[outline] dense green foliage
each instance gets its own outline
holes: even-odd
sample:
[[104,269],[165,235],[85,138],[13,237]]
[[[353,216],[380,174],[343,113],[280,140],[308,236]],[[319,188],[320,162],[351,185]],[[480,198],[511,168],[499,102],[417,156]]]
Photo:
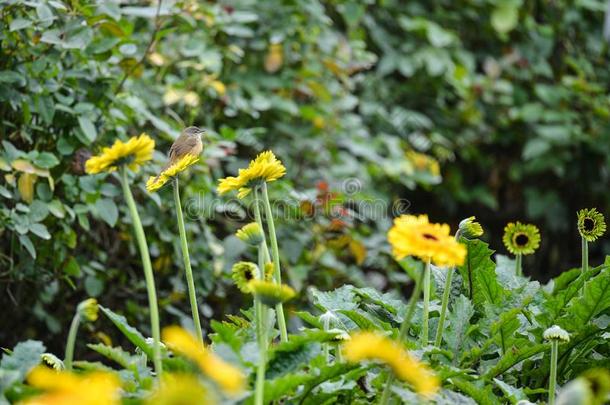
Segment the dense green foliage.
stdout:
[[[88,295],[119,311],[148,335],[140,264],[117,181],[100,176],[83,176],[85,158],[117,138],[147,132],[155,138],[158,150],[165,150],[182,127],[194,123],[211,131],[204,164],[193,171],[187,188],[188,228],[197,287],[203,295],[202,313],[205,327],[239,307],[225,296],[237,293],[229,278],[229,267],[246,252],[232,232],[245,221],[247,206],[221,204],[215,195],[215,180],[243,165],[244,160],[266,147],[274,150],[287,166],[289,182],[272,189],[272,199],[290,195],[278,225],[288,281],[305,298],[308,285],[324,291],[347,283],[401,288],[407,279],[389,257],[385,237],[397,198],[409,198],[412,212],[435,212],[455,223],[461,214],[486,216],[497,245],[505,222],[525,217],[538,222],[543,231],[544,269],[529,269],[539,275],[555,274],[578,253],[573,211],[584,206],[596,206],[604,213],[610,208],[608,193],[610,156],[608,47],[601,34],[605,1],[445,1],[437,2],[363,1],[227,2],[167,1],[157,4],[80,1],[44,1],[0,0],[0,172],[0,303],[14,314],[1,320],[0,345],[7,346],[51,332],[48,343],[59,350],[76,303]],[[465,324],[486,317],[456,364],[494,381],[486,361],[506,356],[497,341],[497,331],[512,336],[505,345],[535,350],[547,319],[528,325],[497,321],[491,313],[518,307],[525,293],[537,310],[545,302],[572,302],[561,294],[544,302],[544,291],[523,280],[514,281],[508,294],[491,289],[471,303],[454,297]],[[144,191],[144,176],[139,173],[135,192],[151,248],[165,323],[189,322],[170,189],[153,196]],[[543,388],[544,371],[519,374],[508,369],[510,385]],[[551,305],[557,319],[576,319],[591,326],[598,315]],[[470,394],[480,389],[463,375],[454,388]],[[564,365],[567,380],[577,375],[584,367],[577,362]],[[582,363],[596,348],[597,337],[585,341]],[[384,215],[357,209],[380,200]],[[580,288],[565,294],[580,302],[591,294]],[[145,174],[156,172],[166,159],[160,153]],[[547,361],[539,357],[526,366],[543,370]],[[487,344],[486,353],[474,351],[475,341]],[[485,299],[501,300],[487,309]],[[490,263],[483,274],[494,275]],[[383,318],[372,322],[392,325]]]

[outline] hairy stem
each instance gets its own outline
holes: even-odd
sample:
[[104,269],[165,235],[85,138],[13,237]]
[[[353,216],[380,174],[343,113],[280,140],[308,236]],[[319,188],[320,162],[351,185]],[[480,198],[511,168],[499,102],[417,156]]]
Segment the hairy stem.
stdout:
[[583,237],[582,240],[582,265],[581,267],[583,272],[587,271],[588,269],[588,244],[587,240]]
[[447,310],[449,298],[451,288],[452,276],[455,268],[450,268],[447,273],[445,283],[442,300],[442,304],[441,309],[438,326],[436,333],[435,341],[435,345],[438,349],[441,346],[443,333]]
[[554,405],[555,403],[556,380],[557,374],[558,345],[558,342],[555,338],[551,343],[551,358],[549,384],[549,388],[548,405]]
[[[262,188],[262,193],[265,210],[265,216],[268,226],[270,238],[274,268],[274,277],[277,283],[281,285],[281,271],[277,239],[273,217],[266,183],[263,183]],[[277,321],[280,331],[281,341],[285,342],[288,341],[287,329],[282,302],[276,306]]]
[[135,201],[128,183],[126,167],[122,167],[120,179],[125,199],[127,203],[137,240],[142,262],[147,290],[153,341],[153,360],[155,371],[159,377],[162,373],[162,369],[160,343],[160,328],[158,308],[156,291],[149,251],[141,221],[137,209]]
[[430,298],[431,276],[430,271],[430,261],[428,260],[425,267],[424,271],[423,288],[423,305],[422,324],[422,328],[420,338],[422,346],[428,345],[429,341],[428,331],[429,329],[429,310]]
[[517,276],[521,276],[523,275],[522,268],[522,254],[518,254],[516,255],[515,266],[515,272]]
[[174,181],[174,194],[175,206],[181,245],[188,291],[190,304],[195,331],[197,337],[200,342],[203,343],[203,337],[199,314],[196,293],[190,259],[183,215],[181,205],[179,186],[179,184],[177,177]]
[[65,353],[64,363],[66,371],[71,371],[72,367],[74,351],[75,343],[81,315],[79,310],[77,309],[76,313],[73,318],[71,323],[67,340],[66,344]]

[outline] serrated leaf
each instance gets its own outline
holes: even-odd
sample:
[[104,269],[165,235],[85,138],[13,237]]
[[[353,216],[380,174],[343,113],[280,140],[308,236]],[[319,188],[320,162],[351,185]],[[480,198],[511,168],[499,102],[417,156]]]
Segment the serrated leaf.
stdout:
[[466,336],[466,331],[470,324],[470,320],[474,313],[474,308],[470,300],[463,295],[460,295],[456,300],[447,318],[448,324],[446,331],[443,331],[444,338],[448,346],[453,353],[458,353],[463,343]]
[[334,312],[340,310],[354,310],[358,307],[355,301],[355,295],[353,291],[354,287],[350,285],[345,285],[330,292],[322,292],[316,289],[313,289],[312,293],[314,305],[324,311],[329,311]]
[[17,344],[10,354],[4,353],[0,362],[0,368],[6,370],[12,370],[18,372],[19,376],[19,380],[23,380],[29,371],[34,367],[40,363],[40,356],[45,352],[46,348],[41,341],[27,340]]
[[[382,329],[380,326],[367,316],[367,314],[361,311],[357,310],[340,310],[337,312],[344,315],[347,317],[357,325],[359,329],[364,330],[375,330]],[[390,329],[389,328],[383,328],[384,329]]]
[[323,325],[319,318],[305,311],[295,311],[294,314],[312,326],[317,328],[319,329],[323,329]]
[[105,345],[101,343],[97,344],[87,344],[87,348],[88,347],[101,355],[114,362],[126,369],[128,368],[137,361],[133,356],[119,347],[114,347]]
[[490,249],[488,244],[478,239],[472,240],[468,240],[462,237],[461,242],[466,244],[468,249],[466,259],[464,265],[457,267],[466,285],[465,288],[477,307],[482,307],[486,302],[499,307],[502,303],[504,292],[497,280],[497,276],[495,270],[495,264],[491,258],[494,251]]
[[567,315],[570,320],[560,323],[570,331],[575,331],[587,324],[598,315],[610,308],[610,271],[604,267],[599,274],[584,283],[581,295],[570,303],[567,308]]
[[531,346],[526,346],[516,347],[511,350],[508,350],[486,374],[486,378],[491,378],[496,377],[522,361],[544,351],[549,349],[549,344],[536,344]]
[[452,378],[451,381],[453,385],[466,394],[474,399],[478,404],[483,405],[497,405],[501,404],[500,400],[494,395],[491,387],[487,386],[482,386],[482,382],[472,382],[468,381],[463,378]]
[[113,311],[100,305],[99,308],[122,333],[132,343],[139,348],[151,359],[153,354],[152,345],[147,344],[145,337],[136,329],[127,323],[126,318],[113,312]]

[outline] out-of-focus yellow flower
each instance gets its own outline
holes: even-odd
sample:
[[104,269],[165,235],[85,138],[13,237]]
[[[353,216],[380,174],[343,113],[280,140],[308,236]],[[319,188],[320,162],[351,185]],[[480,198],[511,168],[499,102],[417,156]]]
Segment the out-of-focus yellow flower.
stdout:
[[218,192],[221,194],[234,190],[238,190],[238,198],[244,198],[251,192],[252,188],[262,182],[272,182],[284,176],[286,170],[281,161],[276,158],[272,151],[266,151],[261,153],[252,161],[246,169],[240,169],[237,177],[227,177],[219,180]]
[[291,300],[297,293],[289,286],[283,284],[279,284],[273,281],[259,280],[251,280],[248,284],[251,293],[264,304],[270,307],[274,307],[278,304]]
[[148,55],[148,58],[151,63],[156,66],[162,66],[166,63],[164,56],[159,53],[155,52],[152,52],[152,53]]
[[199,105],[200,101],[198,94],[192,91],[189,91],[184,94],[183,100],[184,99],[185,104],[191,107],[196,107]]
[[422,171],[426,171],[435,176],[440,176],[440,166],[437,160],[430,156],[425,154],[413,151],[407,151],[406,154],[407,159],[412,163],[415,170]]
[[457,266],[463,264],[466,254],[466,247],[450,236],[450,229],[448,225],[444,224],[429,223],[427,215],[402,215],[394,220],[394,224],[388,233],[388,239],[393,249],[394,256],[399,260],[407,256],[416,256],[425,261],[430,260],[435,264],[439,266]]
[[251,281],[260,278],[260,273],[259,269],[257,265],[251,262],[239,262],[232,266],[232,277],[237,287],[244,293],[250,293],[251,291],[249,283]]
[[163,97],[163,101],[165,105],[171,105],[177,103],[181,99],[183,95],[182,91],[177,90],[172,88],[170,88],[164,93]]
[[532,224],[523,224],[517,221],[516,223],[508,223],[504,229],[503,242],[508,250],[513,254],[519,254],[526,255],[533,254],[539,247],[541,239],[538,228]]
[[90,322],[95,322],[98,318],[99,307],[97,300],[93,298],[90,298],[83,301],[78,305],[77,310],[81,314],[82,319],[86,320]]
[[165,169],[157,176],[152,176],[147,180],[146,187],[147,191],[152,192],[156,191],[166,184],[169,180],[173,178],[191,166],[199,161],[199,157],[191,154],[187,154]]
[[155,144],[154,140],[144,133],[139,136],[130,138],[127,142],[116,140],[112,146],[103,148],[101,154],[92,157],[86,161],[85,168],[87,173],[92,174],[115,171],[120,165],[126,165],[132,170],[137,171],[142,164],[152,159],[153,152]]
[[226,93],[226,85],[222,82],[218,80],[214,80],[210,83],[210,87],[211,87],[217,92],[219,96],[224,96]]
[[245,377],[239,369],[223,360],[206,348],[189,333],[176,325],[163,329],[163,341],[172,351],[190,359],[198,365],[202,372],[222,388],[226,393],[233,394],[240,393],[244,389],[246,381]]
[[103,372],[96,372],[84,375],[80,375],[69,372],[57,372],[43,366],[38,366],[29,373],[26,381],[32,386],[44,390],[43,394],[26,400],[22,404],[29,405],[70,405],[74,404],[85,405],[111,405],[120,403],[120,396],[119,392],[120,384],[119,380],[114,374]]
[[390,367],[397,378],[412,385],[416,392],[424,396],[429,397],[433,396],[438,390],[440,386],[439,380],[429,368],[411,355],[397,343],[390,339],[384,336],[374,332],[359,332],[352,335],[351,339],[347,340],[343,347],[343,353],[346,360],[353,363],[365,361],[377,361],[385,364]]
[[269,73],[274,73],[278,71],[282,67],[283,63],[283,48],[281,43],[277,44],[270,44],[267,55],[266,54],[264,64],[265,70]]
[[215,404],[216,400],[208,392],[195,376],[190,374],[172,374],[166,373],[163,376],[160,384],[146,400],[146,405],[173,405],[196,404]]

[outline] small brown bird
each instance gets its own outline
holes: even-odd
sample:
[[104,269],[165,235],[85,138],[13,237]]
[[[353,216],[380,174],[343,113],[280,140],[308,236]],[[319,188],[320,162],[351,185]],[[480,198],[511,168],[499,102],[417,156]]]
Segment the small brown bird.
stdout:
[[184,129],[179,136],[173,143],[168,153],[168,162],[162,171],[165,170],[187,154],[191,154],[197,156],[203,151],[203,143],[201,137],[206,131],[195,126],[191,126]]

